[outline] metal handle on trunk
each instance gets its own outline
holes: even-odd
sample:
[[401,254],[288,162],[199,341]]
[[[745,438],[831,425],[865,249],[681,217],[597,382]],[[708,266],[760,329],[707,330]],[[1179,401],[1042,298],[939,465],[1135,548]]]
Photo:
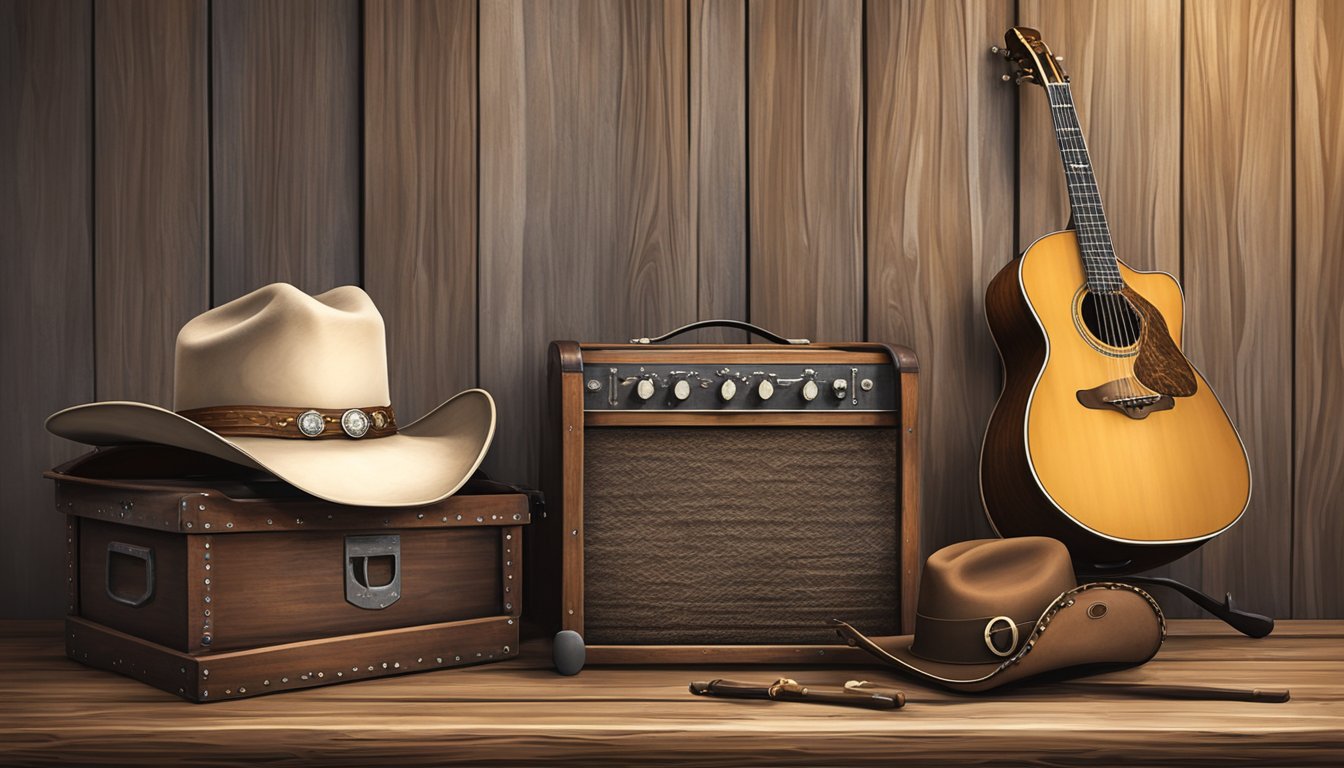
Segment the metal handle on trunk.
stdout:
[[[345,536],[345,590],[347,602],[364,609],[379,610],[390,606],[401,597],[400,536],[396,534],[385,535]],[[369,560],[375,557],[392,557],[392,578],[387,584],[379,586],[372,585],[369,578]]]
[[[155,565],[154,550],[150,548],[113,541],[108,543],[105,587],[107,595],[114,601],[134,607],[144,605],[153,597],[155,586]],[[145,578],[144,588],[141,594],[132,596],[124,596],[116,593],[113,588],[113,571],[114,553],[143,561]]]

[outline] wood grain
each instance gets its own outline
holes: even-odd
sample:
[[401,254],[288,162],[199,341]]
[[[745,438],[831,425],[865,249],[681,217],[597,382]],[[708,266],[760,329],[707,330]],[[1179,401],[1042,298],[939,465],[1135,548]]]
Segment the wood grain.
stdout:
[[695,319],[697,279],[689,214],[687,11],[685,2],[626,3],[612,0],[531,4],[508,0],[488,0],[481,5],[481,93],[492,95],[481,104],[481,199],[480,305],[489,326],[481,328],[480,381],[499,402],[499,425],[486,469],[508,479],[536,483],[546,344],[553,339],[616,341],[669,329]]
[[1291,90],[1285,86],[1285,62],[1291,58],[1291,6],[1278,0],[1196,0],[1185,5],[1184,45],[1182,244],[1187,318],[1185,352],[1219,395],[1247,447],[1253,481],[1252,501],[1239,524],[1202,548],[1202,587],[1216,596],[1230,591],[1243,607],[1272,616],[1290,616],[1292,511],[1291,378],[1274,374],[1292,368],[1292,223]]
[[868,5],[867,29],[868,334],[873,339],[912,346],[921,357],[921,421],[928,425],[921,435],[925,554],[966,538],[993,536],[985,519],[976,481],[978,451],[997,391],[997,360],[985,320],[983,296],[997,269],[1013,255],[1013,174],[1015,93],[997,79],[1003,64],[986,50],[1012,22],[1012,2],[914,2],[876,2]]
[[378,630],[220,653],[188,654],[72,616],[66,619],[66,655],[90,667],[122,674],[193,702],[212,703],[381,677],[492,662],[517,655],[519,647],[517,622],[505,615]]
[[355,0],[237,0],[212,4],[212,154],[214,227],[212,301],[216,306],[271,282],[284,281],[315,294],[339,285],[359,283],[360,224],[359,6]]
[[[996,339],[1015,333],[1036,335],[1037,345],[1049,347],[1044,370],[1012,367],[1009,376],[1025,376],[1034,389],[1017,449],[1029,451],[1032,473],[1027,482],[1039,486],[1080,525],[1112,539],[1087,535],[1090,564],[1147,560],[1141,549],[1113,541],[1178,542],[1211,536],[1234,523],[1247,503],[1251,481],[1242,446],[1218,401],[1201,381],[1194,380],[1194,395],[1180,397],[1172,410],[1150,415],[1138,423],[1114,413],[1081,407],[1075,395],[1080,388],[1131,376],[1143,355],[1119,359],[1098,354],[1088,339],[1075,332],[1074,295],[1086,280],[1074,233],[1066,231],[1036,243],[1021,259],[1019,281],[1033,313],[1018,331],[995,328]],[[1122,264],[1119,269],[1136,309],[1148,317],[1160,312],[1175,336],[1181,330],[1180,287],[1168,274],[1134,272]],[[1052,507],[1048,504],[1009,512],[1026,518]],[[1133,299],[1134,293],[1147,298],[1143,305]],[[987,457],[984,489],[989,489]]]
[[986,764],[1010,755],[1015,763],[1061,765],[1250,761],[1294,764],[1334,764],[1344,744],[1344,702],[1335,682],[1344,671],[1337,650],[1344,635],[1339,622],[1283,622],[1274,636],[1253,642],[1209,622],[1171,622],[1169,638],[1153,662],[1094,681],[1288,688],[1292,701],[1273,705],[1152,699],[1078,690],[1067,683],[1034,683],[997,695],[967,696],[936,690],[881,669],[771,669],[809,684],[838,684],[857,676],[905,691],[908,704],[899,712],[872,712],[803,704],[707,700],[688,694],[688,681],[718,677],[755,680],[768,677],[759,667],[592,668],[568,679],[553,674],[545,645],[525,644],[521,657],[496,664],[397,677],[199,706],[118,675],[86,669],[64,658],[59,623],[0,624],[0,763],[165,765],[182,762],[295,764],[325,761],[343,764],[478,764],[486,760],[571,765],[689,762],[705,765],[888,765],[895,753],[918,764]]
[[901,515],[900,530],[901,633],[913,633],[918,605],[918,597],[923,565],[921,545],[923,511],[922,486],[924,475],[920,442],[923,436],[918,409],[910,407],[909,403],[917,403],[919,399],[919,375],[914,371],[907,370],[900,373],[901,389],[901,425],[903,432],[901,443]]
[[[1071,90],[1090,153],[1117,256],[1136,270],[1163,270],[1181,277],[1180,198],[1181,126],[1181,3],[1177,0],[1136,0],[1127,3],[1102,0],[1019,0],[1018,22],[1038,29],[1055,54],[1064,56],[1064,68],[1071,76]],[[1065,228],[1069,214],[1063,174],[1043,88],[1023,85],[1020,103],[1018,247],[1024,249],[1043,234]],[[1199,586],[1202,580],[1201,555],[1198,551],[1156,572]],[[1196,609],[1160,589],[1156,593],[1172,615],[1198,616]]]
[[0,282],[10,294],[0,304],[0,398],[16,415],[0,448],[0,486],[5,497],[0,509],[0,582],[6,585],[0,616],[57,616],[64,609],[64,521],[50,513],[51,487],[39,476],[44,469],[82,450],[45,432],[42,419],[56,410],[94,399],[91,233],[91,6],[75,0],[6,0],[0,3]]
[[[690,227],[694,235],[698,273],[698,319],[747,319],[747,246],[746,61],[743,54],[746,44],[746,4],[744,0],[689,0],[690,112]],[[734,343],[746,340],[746,333],[730,330],[706,330],[683,338],[706,343]]]
[[[498,528],[477,527],[399,532],[401,597],[381,610],[369,610],[347,603],[344,572],[347,532],[303,533],[301,542],[288,535],[261,533],[214,537],[212,581],[214,642],[209,650],[244,649],[309,639],[481,617],[500,614],[503,600],[502,550],[503,536]],[[188,606],[184,622],[190,628],[196,623],[195,606]],[[204,571],[163,575],[186,582]],[[188,636],[189,651],[201,650],[195,638]]]
[[[0,147],[0,274],[14,290],[3,311],[3,401],[30,416],[0,462],[4,488],[19,500],[3,508],[2,575],[25,587],[0,598],[0,614],[49,615],[57,611],[57,523],[22,512],[50,498],[34,474],[76,450],[50,441],[36,421],[59,407],[103,396],[168,401],[172,333],[192,313],[277,279],[314,291],[363,280],[387,317],[396,401],[409,420],[459,388],[481,382],[498,396],[501,422],[490,471],[534,481],[546,339],[618,340],[713,315],[747,317],[796,335],[911,342],[925,361],[926,547],[984,533],[969,472],[996,379],[978,303],[1015,218],[1017,248],[1065,223],[1063,184],[1040,89],[999,86],[997,64],[980,54],[1014,20],[1035,25],[1066,60],[1121,257],[1137,267],[1187,273],[1190,353],[1231,408],[1255,466],[1254,506],[1235,531],[1163,572],[1216,592],[1227,587],[1249,609],[1312,616],[1344,616],[1336,554],[1344,540],[1335,512],[1344,489],[1339,333],[1344,320],[1330,298],[1341,283],[1344,83],[1339,4],[1309,0],[1263,0],[1020,0],[1016,19],[993,2],[696,0],[623,3],[612,0],[366,0],[0,1]],[[1000,172],[1020,165],[1016,190],[1001,189]],[[1016,141],[1011,104],[1014,89],[1022,91]],[[709,332],[695,340],[742,340],[743,334]],[[1182,601],[1163,599],[1170,613],[1194,614]],[[1285,331],[1286,292],[1294,294],[1292,327]],[[1287,194],[1295,234],[1283,240]],[[1282,164],[1288,152],[1294,167],[1285,193]]]
[[207,45],[207,7],[204,0],[114,0],[94,5],[95,174],[94,227],[96,308],[97,394],[103,400],[134,400],[172,407],[174,339],[184,323],[209,307],[210,271]]
[[1293,558],[1293,616],[1312,617],[1344,615],[1344,572],[1339,555],[1344,546],[1344,520],[1340,515],[1344,489],[1344,379],[1344,304],[1337,299],[1344,287],[1344,215],[1344,105],[1344,3],[1303,0],[1296,4],[1294,62],[1296,91],[1295,140],[1295,391],[1294,404],[1295,446]]
[[864,337],[863,296],[863,181],[862,4],[856,0],[834,0],[825,3],[802,0],[751,0],[748,7],[748,175],[750,228],[750,320],[784,336],[826,341],[858,341]]
[[477,308],[476,303],[476,64],[477,5],[467,0],[369,0],[364,7],[364,286],[379,307],[386,325],[393,401],[406,424],[427,412],[456,392],[476,385]]
[[[196,575],[187,573],[188,559],[186,537],[165,532],[139,529],[96,520],[78,520],[78,600],[80,616],[107,626],[131,631],[152,642],[183,649],[200,648],[199,642],[191,644],[191,636],[196,634],[197,616],[187,592]],[[150,579],[146,565],[128,559],[122,560],[128,573],[119,590],[113,574],[119,559],[108,548],[114,542],[148,549],[153,554],[154,576]],[[114,599],[113,594],[123,597],[139,597],[148,586],[153,592],[143,605],[129,606]]]
[[[1180,191],[1178,174],[1171,172],[1180,165],[1181,3],[1177,0],[1135,0],[1117,3],[1101,0],[1020,0],[1019,23],[1037,28],[1054,53],[1064,56],[1064,66],[1071,76],[1071,89],[1095,169],[1117,256],[1137,270],[1159,269],[1180,276]],[[1069,212],[1061,164],[1042,87],[1023,85],[1020,110],[1019,248],[1024,248],[1041,235],[1064,228]]]

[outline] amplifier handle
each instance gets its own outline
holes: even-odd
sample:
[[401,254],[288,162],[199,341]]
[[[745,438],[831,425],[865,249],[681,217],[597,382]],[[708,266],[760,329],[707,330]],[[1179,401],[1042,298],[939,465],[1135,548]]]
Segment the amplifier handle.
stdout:
[[806,345],[811,342],[807,339],[788,339],[756,325],[743,321],[728,319],[712,319],[693,322],[659,336],[651,338],[645,337],[630,339],[631,344],[648,344],[661,342],[690,331],[708,328],[731,328],[750,332],[776,344],[795,345]]

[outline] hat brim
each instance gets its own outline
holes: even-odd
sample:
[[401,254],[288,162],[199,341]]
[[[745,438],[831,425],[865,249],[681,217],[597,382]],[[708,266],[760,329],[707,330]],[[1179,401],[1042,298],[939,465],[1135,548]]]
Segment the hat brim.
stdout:
[[[924,679],[955,690],[984,691],[1052,671],[1077,668],[1129,666],[1144,663],[1156,654],[1165,636],[1165,623],[1159,606],[1149,594],[1131,585],[1093,582],[1065,592],[1050,604],[1011,656],[998,663],[968,664],[937,662],[922,658],[910,652],[914,635],[868,637],[842,621],[833,622],[838,633],[848,644],[864,649],[888,665],[909,671]],[[1099,603],[1105,608],[1091,608]]]
[[304,440],[257,437],[224,437],[176,413],[150,404],[123,401],[94,403],[67,408],[49,417],[45,426],[55,435],[96,446],[143,442],[181,447],[268,472],[313,496],[339,504],[378,507],[416,506],[437,502],[455,493],[482,463],[494,435],[497,415],[492,397],[482,389],[470,389],[456,395],[420,419],[386,437],[359,440],[343,439]]

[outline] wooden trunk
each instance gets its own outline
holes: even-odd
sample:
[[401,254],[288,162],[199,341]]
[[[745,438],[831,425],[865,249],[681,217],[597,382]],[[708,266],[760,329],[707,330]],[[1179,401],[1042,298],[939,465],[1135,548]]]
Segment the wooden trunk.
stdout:
[[501,659],[517,654],[521,593],[521,528],[530,521],[529,495],[498,483],[474,481],[445,501],[423,507],[375,509],[337,505],[310,497],[279,481],[199,454],[150,445],[97,450],[46,474],[56,482],[56,510],[67,515],[68,654],[82,663],[119,672],[199,702]]

